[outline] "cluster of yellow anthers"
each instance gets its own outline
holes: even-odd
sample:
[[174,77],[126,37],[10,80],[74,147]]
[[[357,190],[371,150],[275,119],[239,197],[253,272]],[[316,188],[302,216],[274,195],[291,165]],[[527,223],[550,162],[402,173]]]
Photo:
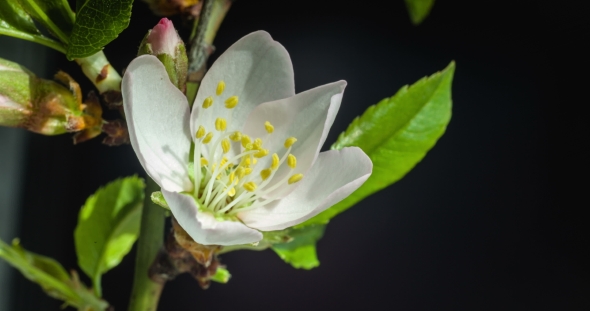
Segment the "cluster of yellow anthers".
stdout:
[[[198,129],[195,134],[195,159],[200,159],[200,163],[195,163],[195,197],[203,207],[217,214],[227,214],[231,215],[265,205],[276,198],[265,196],[274,191],[279,196],[281,192],[276,190],[287,185],[293,184],[303,179],[303,174],[288,174],[279,181],[273,181],[276,171],[285,161],[291,170],[296,169],[297,159],[290,151],[297,139],[293,137],[287,138],[284,143],[286,150],[283,156],[279,158],[277,153],[270,154],[268,149],[264,149],[264,139],[260,138],[253,139],[247,135],[238,131],[230,132],[226,131],[228,120],[219,116],[215,121],[215,130],[208,131],[203,125],[199,125]],[[252,174],[258,160],[267,156],[271,157],[270,167],[260,170],[260,174]],[[225,108],[232,109],[238,105],[239,100],[238,96],[231,96],[224,101]],[[241,144],[241,149],[228,159],[227,155],[232,147],[232,141]],[[210,95],[202,102],[202,108],[206,109],[214,105],[214,98]],[[220,81],[217,86],[216,92],[217,98],[223,94],[225,87],[225,81]],[[274,131],[274,126],[267,120],[264,124],[266,131],[270,136]],[[196,124],[200,124],[198,120]]]

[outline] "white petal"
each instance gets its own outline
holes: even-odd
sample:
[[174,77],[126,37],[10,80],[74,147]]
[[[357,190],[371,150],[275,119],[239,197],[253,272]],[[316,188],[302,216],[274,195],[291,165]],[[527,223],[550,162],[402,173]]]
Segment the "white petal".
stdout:
[[[277,152],[280,158],[286,151],[284,143],[288,137],[294,137],[298,140],[293,146],[291,152],[297,158],[297,166],[293,171],[285,164],[278,169],[269,185],[289,175],[300,173],[305,174],[313,164],[317,157],[329,131],[339,108],[346,85],[346,81],[340,81],[324,85],[298,94],[292,97],[259,105],[249,116],[243,132],[253,137],[259,137],[264,138],[263,148],[269,149],[270,154]],[[270,166],[271,156],[259,160],[254,174]],[[291,191],[280,188],[276,191],[272,192],[267,196],[272,196],[280,193],[282,198]],[[268,136],[264,126],[267,120],[274,126],[274,132]],[[296,187],[292,186],[291,190]]]
[[218,221],[211,213],[199,211],[196,201],[191,196],[162,189],[162,192],[170,208],[172,213],[181,227],[198,243],[204,245],[232,245],[245,244],[257,242],[262,239],[262,234],[258,231],[250,228],[238,221]]
[[189,109],[186,98],[170,81],[164,67],[156,57],[149,55],[145,55],[137,58],[130,63],[123,78],[122,91],[125,112],[127,120],[131,143],[142,165],[149,175],[164,189],[177,192],[192,190],[192,184],[188,176],[188,159],[190,147],[189,120]]
[[[217,59],[205,76],[200,86],[193,108],[191,119],[191,132],[195,133],[199,125],[204,125],[208,132],[214,130],[214,122],[217,117],[225,117],[228,121],[228,131],[241,130],[249,113],[258,105],[262,103],[292,96],[295,94],[294,87],[293,69],[289,55],[283,46],[273,40],[269,34],[263,31],[258,31],[245,36],[234,44]],[[225,100],[232,96],[238,96],[239,102],[235,108],[227,109],[224,104]],[[202,108],[203,101],[209,96],[213,97],[213,106],[207,109]],[[219,81],[225,81],[225,89],[221,96],[216,95],[217,86]],[[202,115],[197,125],[197,117],[200,113]]]
[[263,207],[240,213],[238,216],[247,226],[264,231],[281,230],[301,223],[344,199],[363,184],[372,173],[372,162],[360,148],[350,147],[339,150],[331,150],[320,154],[314,165],[300,183],[298,187],[288,196]]

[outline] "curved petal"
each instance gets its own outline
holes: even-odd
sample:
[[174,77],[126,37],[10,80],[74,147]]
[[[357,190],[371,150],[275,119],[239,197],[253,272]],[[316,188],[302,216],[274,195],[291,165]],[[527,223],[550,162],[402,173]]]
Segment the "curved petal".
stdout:
[[177,192],[184,191],[191,191],[193,187],[188,174],[188,161],[190,146],[189,121],[189,109],[186,98],[170,81],[164,67],[156,57],[149,55],[145,55],[137,58],[130,63],[123,78],[122,89],[124,108],[127,120],[131,143],[142,165],[149,175],[164,189]]
[[[295,94],[294,87],[293,69],[289,55],[283,46],[273,40],[269,34],[263,31],[258,31],[245,36],[235,43],[218,58],[209,70],[201,83],[193,108],[191,119],[191,133],[195,133],[199,125],[203,125],[208,131],[214,130],[214,122],[217,117],[225,117],[228,121],[227,131],[241,130],[249,113],[258,105],[262,103],[292,96]],[[225,100],[232,96],[238,96],[239,102],[235,108],[227,109],[224,104]],[[220,97],[215,94],[219,81],[225,81],[225,89]],[[213,105],[207,109],[202,108],[203,101],[210,95],[213,99]]]
[[332,150],[321,153],[311,169],[293,192],[286,197],[259,208],[239,213],[238,217],[248,226],[263,231],[281,230],[305,221],[344,199],[364,183],[372,172],[372,163],[368,156],[358,147],[350,147],[339,150]]
[[198,211],[198,207],[196,201],[191,196],[169,191],[162,189],[162,192],[170,208],[172,213],[181,227],[198,243],[204,245],[233,245],[253,243],[260,241],[263,238],[262,233],[249,227],[238,221],[219,221],[211,213]]
[[[276,152],[281,158],[287,150],[284,146],[285,140],[290,137],[296,137],[297,141],[289,152],[297,158],[297,167],[293,171],[286,165],[281,165],[269,185],[284,178],[285,176],[300,173],[305,174],[314,163],[333,123],[341,102],[346,83],[345,81],[340,81],[315,88],[298,94],[292,97],[272,102],[268,102],[260,105],[251,113],[246,122],[244,132],[252,137],[260,137],[264,139],[263,148],[268,149],[271,154]],[[254,173],[256,174],[262,169],[269,167],[272,160],[270,155],[259,160]],[[267,197],[275,197],[280,192],[282,198],[290,192],[280,188],[268,194]],[[268,120],[274,127],[274,132],[268,135],[263,125]]]

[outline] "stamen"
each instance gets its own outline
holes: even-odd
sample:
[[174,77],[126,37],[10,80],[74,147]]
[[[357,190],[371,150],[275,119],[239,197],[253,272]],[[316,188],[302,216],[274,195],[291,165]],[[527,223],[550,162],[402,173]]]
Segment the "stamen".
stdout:
[[254,182],[250,181],[251,182],[248,182],[243,185],[244,189],[245,189],[250,192],[252,192],[256,190],[257,186]]
[[205,99],[203,102],[202,106],[205,110],[206,109],[212,106],[213,102],[213,98],[210,96],[206,98]]
[[239,179],[242,179],[246,174],[245,175],[245,171],[244,167],[242,167],[240,166],[235,172]]
[[251,142],[251,140],[249,136],[245,134],[243,134],[241,138],[241,142],[243,147],[246,148],[248,144],[252,143]]
[[262,139],[258,138],[256,138],[253,143],[253,149],[258,150],[260,150],[262,147]]
[[241,132],[237,131],[233,133],[228,137],[231,139],[231,140],[236,142],[241,140],[242,136]]
[[260,151],[254,154],[254,157],[259,158],[261,158],[267,155],[268,155],[269,151],[268,149],[261,149]]
[[272,174],[272,170],[269,168],[267,169],[265,169],[260,172],[261,177],[263,181],[265,180]]
[[206,132],[205,128],[203,126],[199,126],[199,127],[196,133],[196,138],[199,139],[205,136]]
[[216,91],[216,95],[218,96],[222,95],[223,92],[225,88],[225,83],[222,79],[220,82],[219,80]]
[[228,153],[230,149],[231,145],[229,139],[226,138],[222,140],[221,144],[223,151],[223,153]]
[[229,176],[229,179],[230,183],[234,181],[235,177],[235,171],[232,171]]
[[225,107],[229,109],[231,109],[237,106],[238,102],[239,101],[238,96],[232,96],[226,100],[225,103]]
[[201,156],[200,162],[202,167],[203,166],[208,165],[208,160],[206,158],[202,157]]
[[244,168],[245,175],[248,175],[252,173],[253,171],[253,169],[251,168]]
[[288,181],[288,184],[293,184],[299,181],[303,178],[303,174],[296,174],[292,176],[291,176]]
[[288,148],[292,146],[297,140],[295,137],[290,137],[286,139],[284,144],[285,148]]
[[214,132],[209,132],[205,137],[203,140],[204,145],[205,144],[208,144],[212,139],[214,134],[212,133]]
[[228,160],[225,156],[223,157],[222,158],[220,162],[220,167],[224,166],[226,164]]
[[278,154],[274,153],[272,156],[272,160],[271,167],[272,170],[276,170],[278,168],[279,164],[279,158]]
[[235,188],[233,187],[228,191],[227,195],[228,193],[228,196],[233,197],[235,196],[236,192]]
[[267,132],[270,134],[274,132],[274,126],[268,121],[266,121],[264,125]]
[[291,154],[289,154],[287,160],[287,165],[293,169],[295,169],[296,168],[297,160],[295,156]]
[[215,122],[215,127],[217,131],[225,131],[225,130],[227,126],[227,121],[223,118],[217,118]]

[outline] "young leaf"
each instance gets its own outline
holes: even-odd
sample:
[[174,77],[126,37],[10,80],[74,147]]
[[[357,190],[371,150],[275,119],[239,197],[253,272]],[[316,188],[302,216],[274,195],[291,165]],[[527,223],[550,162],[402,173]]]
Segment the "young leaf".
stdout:
[[14,239],[12,247],[0,240],[0,257],[4,259],[10,264],[17,269],[28,279],[40,285],[45,292],[50,296],[64,301],[68,304],[81,310],[92,310],[99,311],[104,310],[108,307],[108,303],[96,297],[77,279],[75,273],[71,277],[61,265],[56,261],[50,258],[32,253],[25,250],[19,245],[18,239]]
[[53,48],[62,52],[66,52],[62,44],[47,37],[42,35],[36,27],[32,19],[25,11],[17,0],[5,0],[0,2],[0,35],[5,35],[22,39],[39,43]]
[[435,144],[445,131],[451,117],[451,87],[455,66],[453,61],[447,68],[429,77],[420,80],[411,86],[403,86],[393,97],[384,99],[376,105],[370,107],[359,117],[355,119],[332,146],[332,150],[350,146],[358,146],[370,157],[374,165],[372,174],[364,184],[347,198],[314,217],[296,227],[301,228],[309,225],[326,223],[335,216],[369,195],[390,185],[401,179],[406,174],[418,163]]
[[286,243],[275,244],[271,247],[279,256],[282,259],[296,268],[311,269],[319,266],[319,260],[317,259],[316,248],[316,242],[323,236],[325,229],[325,225],[314,225],[299,229],[290,229],[288,234],[293,240]]
[[67,44],[74,24],[74,14],[66,0],[19,0],[24,10],[35,20],[47,28],[47,30],[65,44]]
[[107,44],[116,38],[128,25],[130,20],[132,4],[133,0],[78,0],[76,19],[68,47],[66,56],[71,60],[75,58],[82,58],[90,56],[99,51]]
[[223,268],[217,268],[216,273],[216,274],[211,277],[211,280],[220,283],[225,284],[230,280],[231,276],[231,275],[227,269]]
[[96,296],[101,297],[101,275],[117,265],[130,250],[137,239],[139,233],[141,210],[143,202],[145,185],[142,179],[133,176],[114,181],[101,188],[93,195],[89,197],[80,212],[78,223],[74,233],[75,243],[79,266],[92,280]]
[[405,0],[406,6],[411,19],[414,25],[419,25],[429,14],[434,4],[435,0]]

